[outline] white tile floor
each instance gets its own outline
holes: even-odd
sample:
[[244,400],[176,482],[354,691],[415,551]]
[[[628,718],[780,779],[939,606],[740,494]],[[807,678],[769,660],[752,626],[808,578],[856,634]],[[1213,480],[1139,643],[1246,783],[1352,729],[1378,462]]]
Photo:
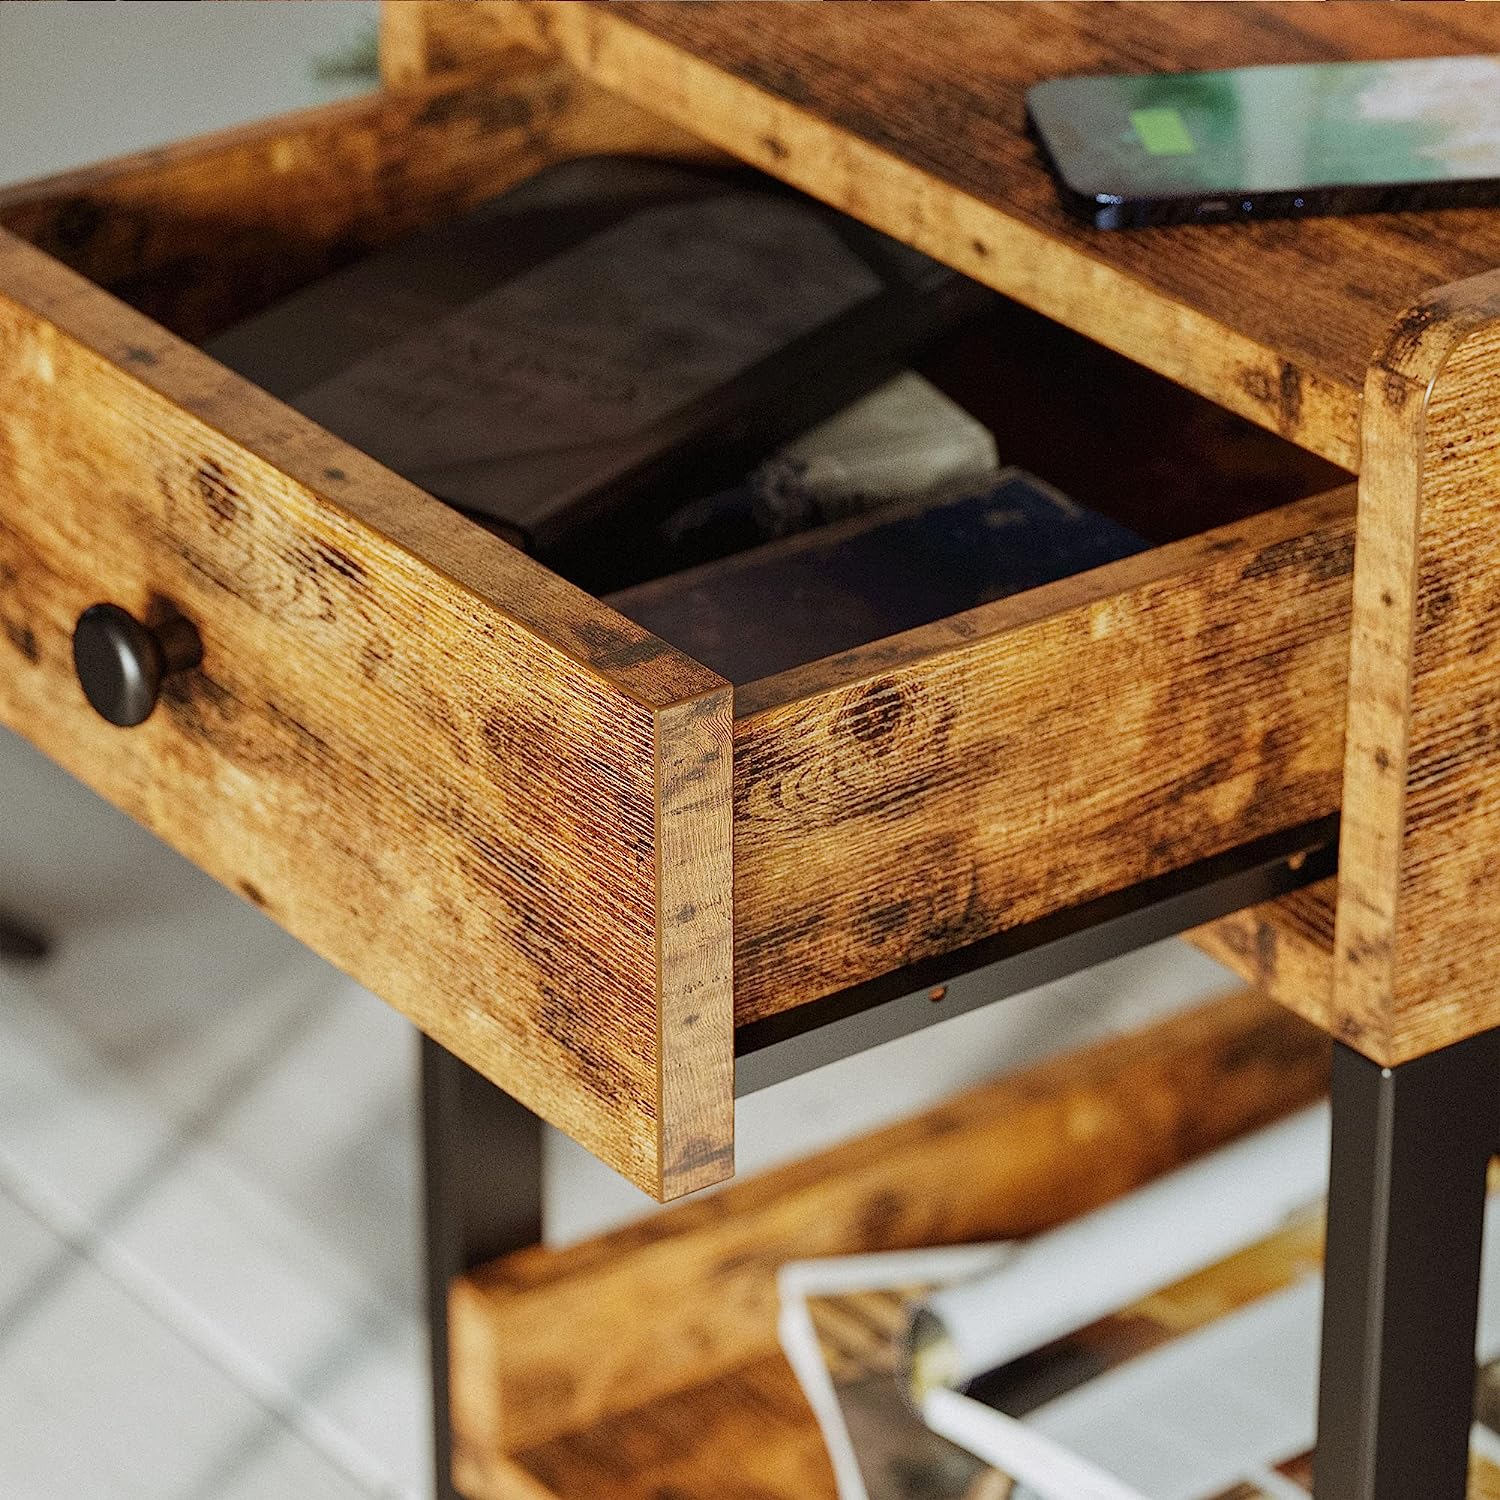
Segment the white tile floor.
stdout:
[[[8,738],[0,747],[0,892],[62,935],[56,957],[39,968],[0,970],[0,1500],[416,1495],[426,1490],[425,1354],[420,1312],[412,1035],[397,1017]],[[374,6],[361,4],[8,4],[0,8],[0,183],[349,93],[368,84],[318,77],[316,60],[348,53],[370,34]],[[358,1066],[335,1073],[333,1060],[357,1037]]]
[[[58,956],[44,965],[0,967],[0,1497],[39,1500],[67,1497],[390,1496],[422,1494],[427,1463],[424,1338],[420,1318],[413,1040],[404,1022],[11,739],[0,742],[4,821],[5,899],[55,928]],[[40,904],[29,872],[71,867],[71,889],[99,891],[106,916],[91,918],[79,903]],[[60,837],[12,843],[15,825],[43,815]]]
[[[427,1405],[420,1281],[413,1035],[403,1021],[14,739],[0,731],[0,900],[56,932],[56,955],[39,967],[0,966],[0,1500],[338,1500],[426,1493]],[[315,80],[309,59],[358,36],[372,15],[366,3],[257,4],[0,4],[0,183],[313,101],[344,89]],[[738,1121],[745,1170],[898,1117],[969,1082],[1083,1038],[1135,1023],[1225,982],[1222,970],[1173,943],[988,1014],[976,1014],[745,1101]],[[644,1198],[560,1137],[549,1138],[549,1236],[565,1240],[647,1210]]]

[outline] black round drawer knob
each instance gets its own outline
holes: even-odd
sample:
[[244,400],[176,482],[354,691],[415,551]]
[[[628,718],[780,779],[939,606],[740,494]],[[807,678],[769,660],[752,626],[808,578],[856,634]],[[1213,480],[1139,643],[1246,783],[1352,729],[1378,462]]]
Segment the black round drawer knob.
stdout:
[[162,684],[169,675],[196,666],[201,659],[201,642],[193,625],[178,616],[153,629],[139,622],[129,612],[111,603],[91,605],[80,617],[73,633],[73,654],[77,678],[91,706],[108,722],[126,728],[145,722],[156,706]]

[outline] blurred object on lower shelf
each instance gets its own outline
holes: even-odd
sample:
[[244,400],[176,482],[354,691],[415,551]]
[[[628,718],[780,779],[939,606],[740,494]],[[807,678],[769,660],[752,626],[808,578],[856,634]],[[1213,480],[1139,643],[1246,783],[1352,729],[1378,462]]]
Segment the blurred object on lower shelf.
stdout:
[[1035,477],[1011,468],[998,474],[980,492],[919,501],[791,537],[612,595],[607,603],[739,686],[1130,556],[1148,545],[1126,527],[1067,498]]
[[[832,1500],[835,1484],[821,1435],[777,1344],[776,1272],[789,1261],[1040,1234],[1319,1098],[1327,1080],[1327,1037],[1258,996],[1240,992],[1143,1028],[996,1078],[921,1114],[581,1244],[520,1251],[457,1279],[450,1298],[454,1433],[459,1490],[477,1500],[527,1493],[567,1500],[727,1500]],[[519,1471],[529,1489],[508,1482]]]
[[32,962],[44,959],[48,954],[50,947],[48,940],[39,930],[8,912],[0,909],[0,959],[7,959]]
[[[916,1385],[908,1346],[925,1313],[954,1284],[987,1289],[983,1302],[997,1319],[1020,1310],[1024,1323],[1047,1323],[1049,1299],[1062,1327],[1102,1264],[1074,1231],[1084,1231],[1098,1249],[1120,1248],[1125,1261],[1143,1244],[1143,1221],[1130,1222],[1131,1201],[1172,1188],[1170,1177],[1030,1245],[982,1245],[791,1264],[782,1270],[781,1339],[826,1437],[841,1500],[1294,1500],[1311,1495],[1319,1349],[1323,1205],[1314,1197],[1271,1234],[1124,1303],[1114,1311],[1046,1340],[956,1389]],[[1202,1171],[1222,1169],[1226,1181],[1203,1199],[1207,1217],[1239,1186],[1269,1212],[1277,1211],[1326,1172],[1326,1150],[1309,1139],[1328,1127],[1321,1109],[1271,1128],[1260,1143],[1286,1166],[1285,1192],[1271,1191],[1239,1143],[1176,1175],[1182,1188],[1203,1187]],[[1471,1447],[1471,1500],[1500,1500],[1500,1432],[1492,1393],[1500,1386],[1500,1199],[1490,1199],[1486,1227],[1488,1254],[1479,1339],[1480,1393]],[[1181,1238],[1202,1237],[1186,1191],[1164,1216],[1155,1242],[1163,1270],[1182,1268]],[[1037,1282],[1043,1250],[1051,1250],[1052,1287]],[[1242,1227],[1264,1217],[1255,1208],[1236,1217]]]
[[758,465],[741,483],[684,505],[661,524],[658,545],[650,550],[678,571],[771,541],[893,505],[975,492],[999,471],[994,434],[924,377],[909,369],[780,449]]
[[1323,1198],[1329,1175],[1329,1112],[1322,1105],[1310,1108],[1135,1191],[1123,1199],[1027,1243],[993,1274],[959,1282],[929,1296],[914,1318],[910,1341],[910,1382],[915,1397],[941,1386],[963,1388],[978,1378],[1275,1233],[1296,1212]]

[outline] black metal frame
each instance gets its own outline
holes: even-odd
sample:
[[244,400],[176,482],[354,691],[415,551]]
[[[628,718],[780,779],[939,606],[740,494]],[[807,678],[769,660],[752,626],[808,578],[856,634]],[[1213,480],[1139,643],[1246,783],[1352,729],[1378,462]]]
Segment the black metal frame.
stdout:
[[1488,1164],[1500,1147],[1500,1030],[1494,1030],[1396,1067],[1384,1068],[1344,1045],[1336,1043],[1333,1076],[1333,1122],[1315,1491],[1317,1500],[1465,1500],[1475,1391],[1475,1347]]
[[1337,862],[1338,818],[1333,816],[1248,843],[1132,886],[736,1029],[736,1093],[742,1096],[948,1019],[1044,985],[1252,905],[1269,900],[1334,874]]
[[434,1492],[438,1500],[460,1500],[452,1480],[452,1444],[449,1393],[448,1294],[451,1281],[476,1265],[540,1241],[542,1234],[542,1126],[536,1116],[425,1035],[420,1042],[429,1333],[431,1365]]

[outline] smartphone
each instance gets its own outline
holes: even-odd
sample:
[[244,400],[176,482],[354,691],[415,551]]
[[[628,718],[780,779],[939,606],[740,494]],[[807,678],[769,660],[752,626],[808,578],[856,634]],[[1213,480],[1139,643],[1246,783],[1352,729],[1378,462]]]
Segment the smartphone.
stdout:
[[1027,123],[1071,212],[1101,229],[1194,222],[1500,204],[1500,56],[1483,55],[1372,62],[1266,66],[1174,74],[1065,77],[1037,84],[1027,94]]

